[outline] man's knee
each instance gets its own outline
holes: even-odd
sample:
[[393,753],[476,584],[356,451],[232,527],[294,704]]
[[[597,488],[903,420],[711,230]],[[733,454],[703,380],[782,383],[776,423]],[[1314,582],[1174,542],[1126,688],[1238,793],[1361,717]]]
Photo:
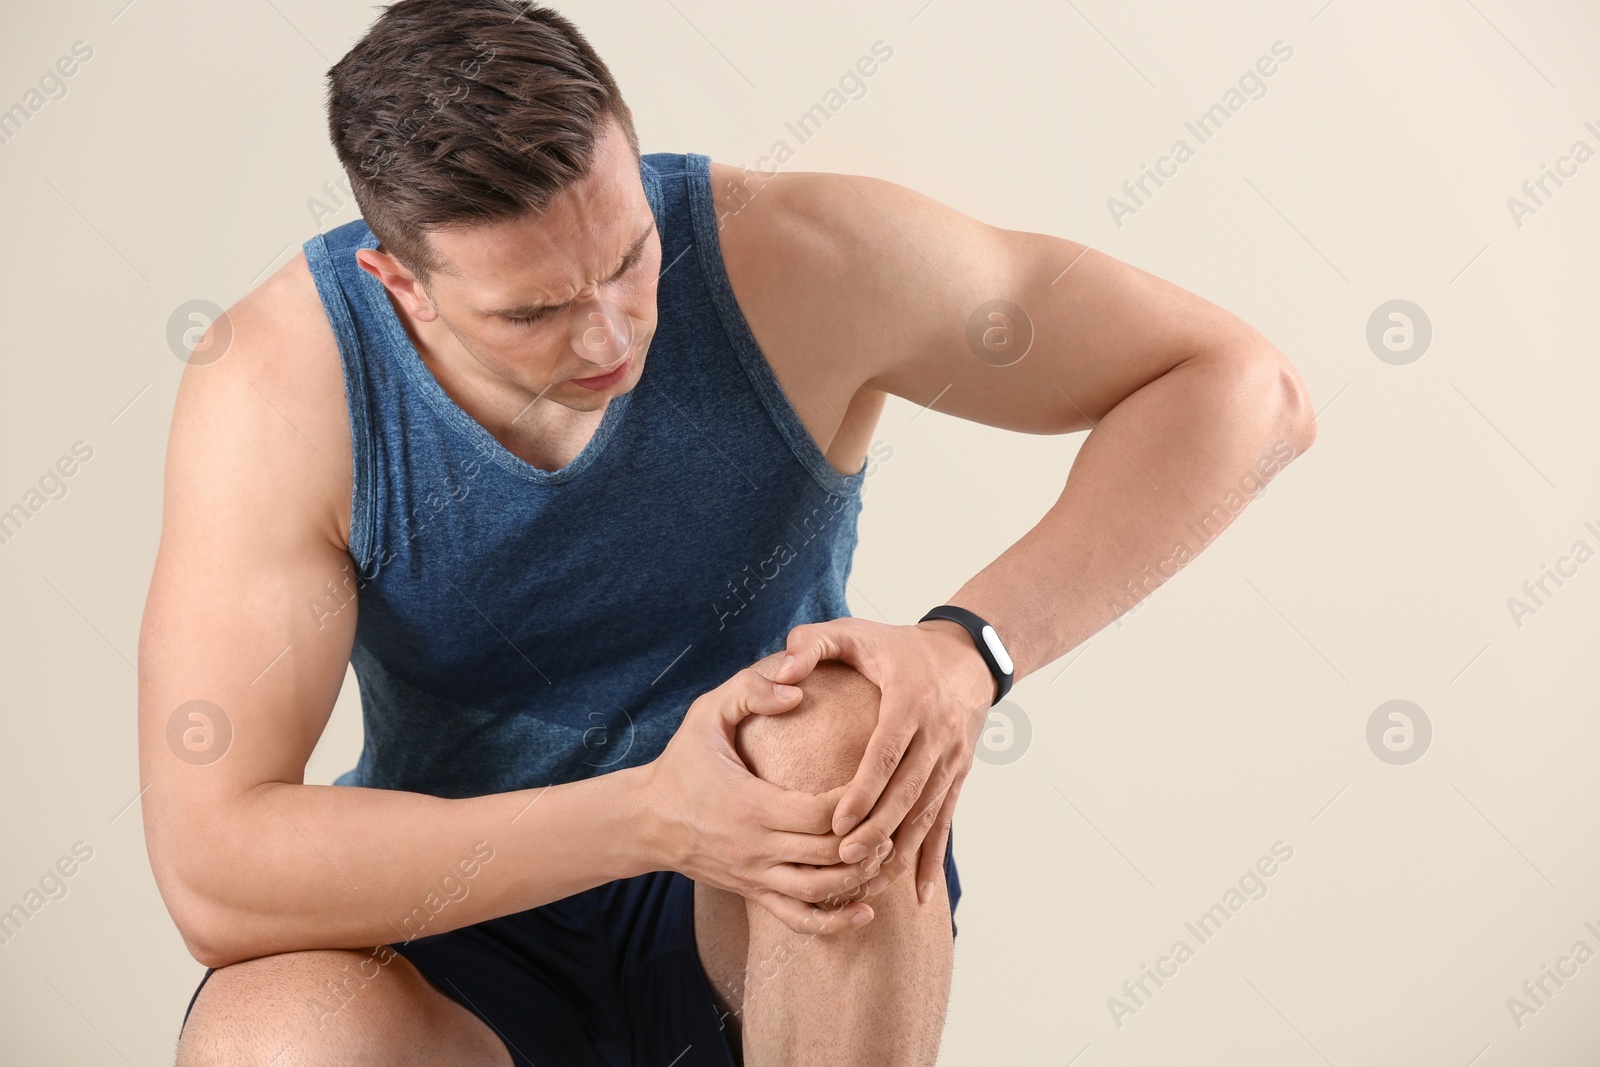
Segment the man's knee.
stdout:
[[443,1046],[463,1055],[457,1062],[509,1064],[508,1054],[487,1028],[436,992],[416,968],[387,945],[370,950],[317,950],[286,953],[243,962],[214,971],[200,991],[181,1034],[175,1067],[206,1067],[244,1063],[319,1064],[392,1063],[404,1051],[426,1043],[430,1033],[439,1035]]
[[[738,725],[738,753],[755,775],[785,788],[821,792],[847,784],[855,774],[877,721],[880,698],[879,688],[850,665],[837,661],[822,661],[799,685],[804,694],[799,704],[790,711],[771,716],[751,715]],[[761,673],[773,674],[783,654],[779,652],[755,664]]]
[[269,1062],[293,1049],[303,1056],[316,1044],[335,1043],[370,1016],[374,1006],[371,988],[383,975],[373,967],[371,976],[363,974],[363,965],[374,960],[368,954],[341,950],[283,953],[242,962],[214,970],[201,989],[182,1028],[176,1067],[187,1067],[234,1062]]

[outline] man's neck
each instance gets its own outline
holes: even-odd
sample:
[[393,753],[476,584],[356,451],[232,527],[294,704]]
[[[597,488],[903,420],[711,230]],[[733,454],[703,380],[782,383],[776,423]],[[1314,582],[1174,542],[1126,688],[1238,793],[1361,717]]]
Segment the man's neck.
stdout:
[[602,421],[607,404],[591,411],[572,410],[492,373],[468,353],[442,319],[423,322],[411,316],[391,298],[396,314],[425,366],[448,396],[513,454],[541,470],[556,470],[568,464],[581,452]]

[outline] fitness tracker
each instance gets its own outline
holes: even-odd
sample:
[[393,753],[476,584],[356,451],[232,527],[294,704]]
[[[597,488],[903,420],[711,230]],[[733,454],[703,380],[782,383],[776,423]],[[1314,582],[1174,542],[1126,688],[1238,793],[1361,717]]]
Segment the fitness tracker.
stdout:
[[918,623],[936,619],[941,619],[954,622],[968,631],[996,682],[997,690],[992,706],[1004,698],[1014,682],[1014,664],[1007,650],[993,627],[972,611],[953,605],[942,605],[932,609],[920,619]]

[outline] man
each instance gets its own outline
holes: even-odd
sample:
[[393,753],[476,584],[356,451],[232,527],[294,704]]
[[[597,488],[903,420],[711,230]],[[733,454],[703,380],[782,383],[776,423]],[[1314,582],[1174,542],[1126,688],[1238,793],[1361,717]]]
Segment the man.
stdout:
[[[1154,565],[1163,577],[1187,523],[1312,442],[1304,384],[1279,351],[1223,309],[1070,240],[988,227],[892,183],[823,173],[754,174],[690,153],[639,155],[631,116],[605,66],[565,18],[509,0],[401,0],[330,72],[330,131],[364,218],[320,236],[215,325],[182,378],[169,446],[163,535],[141,634],[140,746],[148,850],[161,892],[192,954],[209,968],[182,1028],[178,1064],[933,1064],[947,1004],[957,895],[948,831],[986,709],[1009,687],[1111,622]],[[845,589],[873,427],[887,395],[1021,433],[1090,430],[1058,502],[1029,534],[953,594],[942,617],[893,625],[848,618]],[[366,734],[359,765],[328,788],[302,782],[349,663],[359,676]],[[973,521],[955,494],[939,503],[947,527]]]

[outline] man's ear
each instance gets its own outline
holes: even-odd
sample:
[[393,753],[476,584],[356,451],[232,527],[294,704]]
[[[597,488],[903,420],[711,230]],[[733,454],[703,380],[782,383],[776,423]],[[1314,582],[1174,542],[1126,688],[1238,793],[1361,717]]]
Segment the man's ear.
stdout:
[[389,253],[375,249],[357,249],[356,258],[359,266],[380,281],[411,316],[420,321],[429,322],[438,317],[435,306],[422,285],[414,274]]

